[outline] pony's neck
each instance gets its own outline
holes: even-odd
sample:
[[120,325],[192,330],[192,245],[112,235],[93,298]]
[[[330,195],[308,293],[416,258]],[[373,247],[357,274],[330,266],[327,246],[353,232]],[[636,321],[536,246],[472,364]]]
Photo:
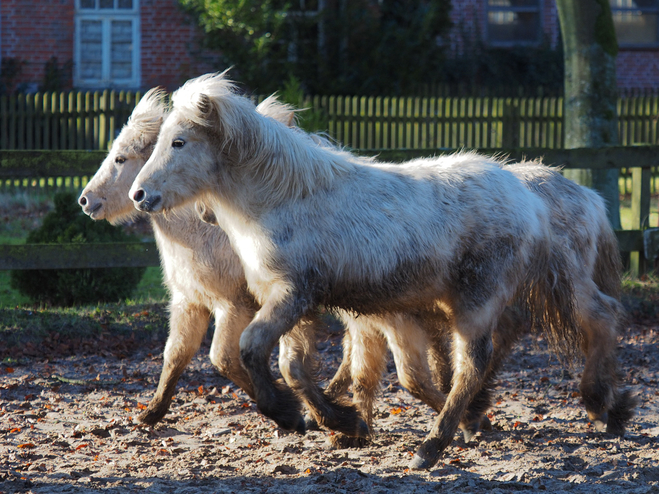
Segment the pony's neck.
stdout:
[[233,195],[238,207],[250,207],[256,210],[272,209],[285,202],[293,202],[323,190],[331,188],[335,180],[351,172],[355,166],[346,153],[334,153],[320,145],[307,134],[302,131],[290,128],[269,118],[254,113],[245,125],[253,131],[241,133],[243,142],[238,145],[232,158],[236,181],[241,185],[240,190],[235,190]]

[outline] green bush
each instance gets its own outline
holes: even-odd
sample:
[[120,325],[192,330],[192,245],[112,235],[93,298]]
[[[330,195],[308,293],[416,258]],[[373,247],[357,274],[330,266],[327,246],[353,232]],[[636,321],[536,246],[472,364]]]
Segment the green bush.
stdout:
[[[59,306],[94,304],[101,302],[115,302],[129,297],[141,279],[145,268],[95,268],[89,269],[36,270],[19,270],[11,272],[11,286],[34,301]],[[104,221],[94,222],[84,215],[77,204],[76,195],[70,192],[65,192],[54,195],[55,210],[45,216],[42,226],[28,234],[27,243],[73,243],[122,242],[136,239]]]

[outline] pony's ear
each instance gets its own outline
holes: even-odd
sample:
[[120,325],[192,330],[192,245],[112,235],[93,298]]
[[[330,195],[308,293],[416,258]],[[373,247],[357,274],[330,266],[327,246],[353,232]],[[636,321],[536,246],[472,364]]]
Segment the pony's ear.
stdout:
[[198,100],[197,105],[199,111],[200,111],[201,115],[207,118],[209,117],[212,111],[212,104],[210,99],[208,95],[201,93]]
[[195,209],[198,216],[203,222],[213,225],[218,226],[218,222],[213,210],[208,207],[203,201],[199,200],[195,202]]

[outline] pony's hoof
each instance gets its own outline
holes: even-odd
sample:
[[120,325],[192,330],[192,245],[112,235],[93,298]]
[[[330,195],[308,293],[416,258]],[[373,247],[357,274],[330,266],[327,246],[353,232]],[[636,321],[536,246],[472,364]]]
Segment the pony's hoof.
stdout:
[[293,430],[297,433],[301,435],[305,435],[306,433],[306,423],[303,417],[301,415],[298,420],[297,424]]
[[361,448],[365,446],[368,442],[367,438],[363,437],[354,437],[339,433],[339,434],[330,435],[328,439],[331,449],[346,449]]
[[607,431],[607,426],[608,416],[606,412],[599,417],[591,421],[595,429],[599,432],[603,432]]
[[493,429],[492,424],[490,420],[487,416],[488,415],[483,415],[480,422],[480,429],[483,431],[491,432]]
[[409,469],[415,470],[430,469],[436,464],[440,457],[441,452],[432,440],[422,443],[409,465]]
[[162,420],[168,409],[168,407],[153,407],[149,406],[146,410],[137,416],[137,419],[140,423],[151,426],[155,425]]
[[366,438],[370,435],[370,431],[369,427],[365,421],[364,420],[360,420],[358,424],[358,428],[356,432],[356,436],[359,438]]
[[320,430],[318,423],[310,414],[306,414],[304,418],[305,426],[307,431],[316,431]]
[[460,428],[462,430],[465,443],[469,443],[475,436],[479,430],[481,423],[479,419],[468,424],[461,424]]

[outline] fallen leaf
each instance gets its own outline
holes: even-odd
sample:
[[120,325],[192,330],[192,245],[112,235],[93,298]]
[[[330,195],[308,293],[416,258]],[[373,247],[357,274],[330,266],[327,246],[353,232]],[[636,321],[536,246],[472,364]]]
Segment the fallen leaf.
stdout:
[[392,408],[390,411],[391,414],[394,415],[400,414],[402,411],[403,410],[399,407],[395,408]]
[[34,448],[35,446],[35,444],[31,443],[23,443],[18,445],[18,448]]

